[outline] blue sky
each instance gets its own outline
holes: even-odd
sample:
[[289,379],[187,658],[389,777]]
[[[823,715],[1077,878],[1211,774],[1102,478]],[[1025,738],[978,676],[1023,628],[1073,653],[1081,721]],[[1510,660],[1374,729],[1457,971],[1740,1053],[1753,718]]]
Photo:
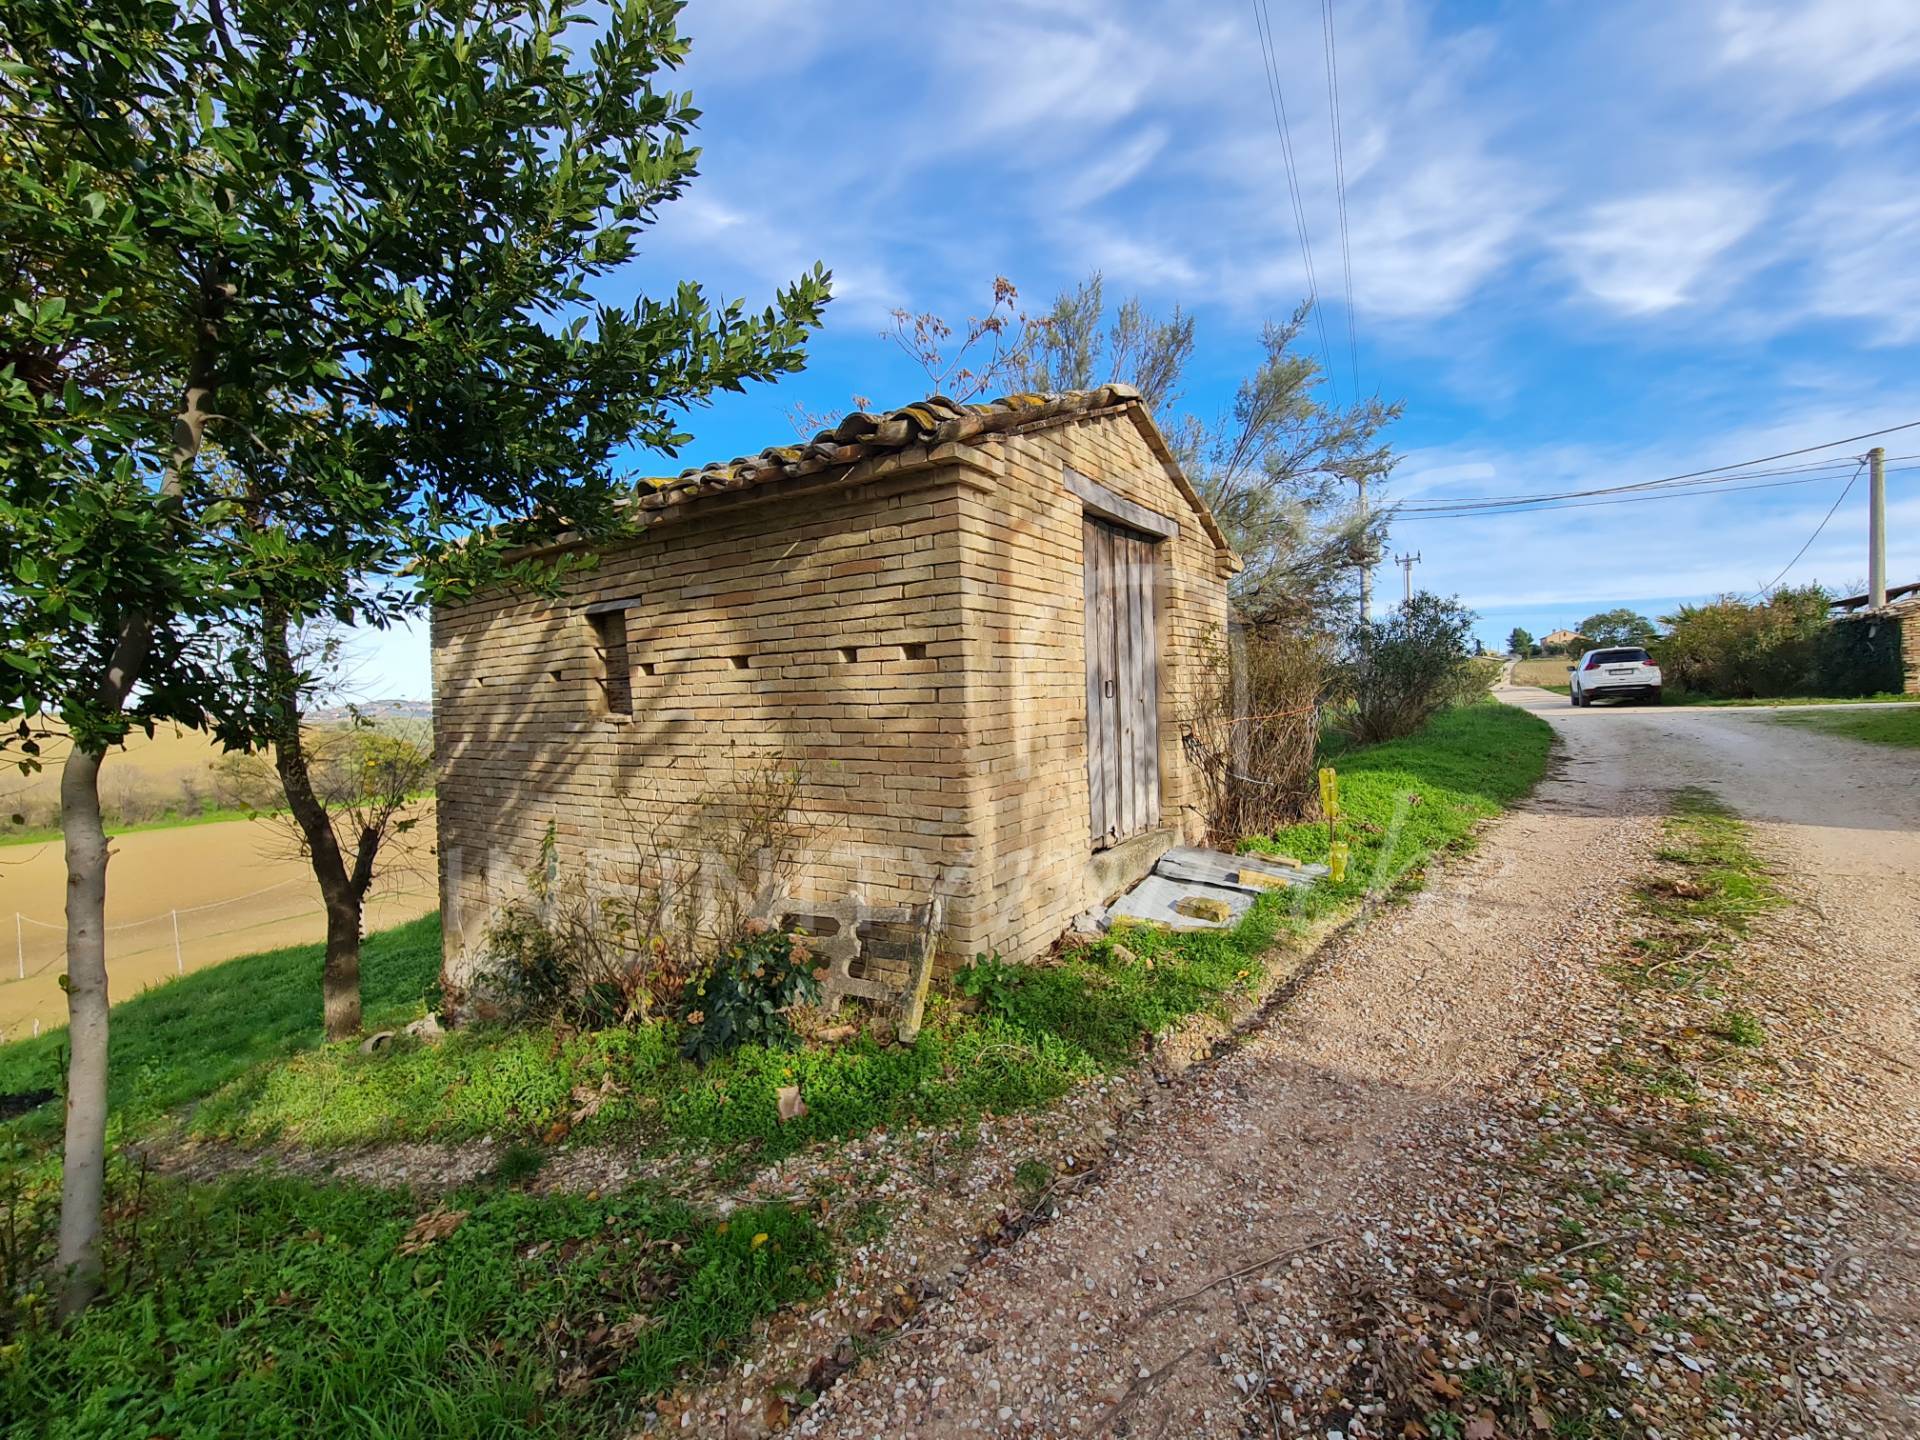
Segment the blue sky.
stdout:
[[[1390,495],[1404,499],[1586,488],[1736,462],[1920,418],[1920,5],[1911,0],[1827,0],[1478,4],[1335,0],[1359,389],[1406,403]],[[689,278],[756,304],[817,259],[834,271],[836,296],[807,373],[692,414],[696,442],[677,463],[636,456],[646,470],[728,456],[792,438],[791,407],[844,408],[855,392],[888,404],[924,392],[923,377],[877,335],[895,306],[962,317],[985,309],[994,275],[1008,276],[1034,310],[1097,267],[1113,293],[1196,314],[1199,338],[1185,401],[1198,414],[1218,410],[1253,359],[1262,321],[1283,316],[1307,288],[1249,3],[983,3],[957,8],[847,0],[692,0],[683,23],[696,44],[684,81],[704,110],[702,179],[668,210],[616,296]],[[1839,495],[1844,476],[1783,489],[1492,518],[1402,521],[1391,544],[1423,555],[1415,582],[1472,604],[1490,643],[1520,623],[1538,634],[1619,603],[1657,614],[1683,599],[1757,588],[1788,562]],[[1335,394],[1352,396],[1319,4],[1268,0],[1315,266],[1335,346]],[[1865,577],[1864,480],[1787,578],[1848,586]],[[355,684],[370,698],[427,695],[425,637],[397,632],[367,642]],[[1920,469],[1889,475],[1890,579],[1920,579]],[[1919,430],[1886,438],[1890,455],[1920,455]],[[1386,568],[1375,595],[1398,597],[1399,571]]]

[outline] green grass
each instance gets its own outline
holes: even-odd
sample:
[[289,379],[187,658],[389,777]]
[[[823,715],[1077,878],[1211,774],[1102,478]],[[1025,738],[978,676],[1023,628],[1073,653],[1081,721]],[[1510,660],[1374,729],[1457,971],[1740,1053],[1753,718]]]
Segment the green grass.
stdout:
[[[885,1126],[958,1124],[972,1116],[1044,1106],[1089,1077],[1124,1066],[1141,1053],[1146,1038],[1254,983],[1276,936],[1352,906],[1367,894],[1409,884],[1438,851],[1464,842],[1474,826],[1529,790],[1543,771],[1551,733],[1545,722],[1518,709],[1489,703],[1449,710],[1411,739],[1336,754],[1352,860],[1345,881],[1264,897],[1233,931],[1172,934],[1136,927],[1123,932],[1124,952],[1105,944],[1047,966],[1018,966],[984,1013],[970,1013],[952,996],[934,997],[922,1034],[908,1047],[863,1038],[835,1047],[794,1049],[747,1045],[701,1070],[682,1059],[668,1023],[560,1036],[544,1028],[468,1031],[431,1046],[403,1044],[369,1057],[346,1045],[311,1049],[276,1064],[256,1067],[204,1100],[191,1119],[194,1134],[252,1144],[286,1139],[326,1147],[400,1138],[548,1137],[574,1130],[575,1090],[584,1087],[607,1097],[578,1130],[639,1143],[657,1153],[722,1148],[764,1162],[812,1144]],[[1317,824],[1292,827],[1251,846],[1312,861],[1326,857],[1327,829]],[[777,1117],[777,1092],[797,1084],[809,1113],[784,1125]]]
[[1773,697],[1723,698],[1671,688],[1664,695],[1664,703],[1672,705],[1724,708],[1750,708],[1784,706],[1841,706],[1920,702],[1920,694],[1886,692],[1872,695],[1839,697],[1794,695]]
[[1778,723],[1789,724],[1877,744],[1906,747],[1920,747],[1920,708],[1827,713],[1787,713],[1775,717]]
[[[323,946],[310,943],[234,959],[158,984],[113,1006],[111,1018],[109,1101],[122,1132],[208,1094],[264,1062],[314,1048],[322,1040],[320,980]],[[438,915],[433,915],[369,936],[362,949],[362,998],[370,1029],[419,1016],[440,964]],[[0,1093],[62,1087],[67,1034],[64,1027],[0,1047]],[[60,1124],[59,1105],[49,1103],[11,1123],[17,1133],[48,1134]]]
[[1738,946],[1757,917],[1788,902],[1751,844],[1749,829],[1710,792],[1689,788],[1675,793],[1657,858],[1677,870],[1648,879],[1636,891],[1639,908],[1651,923],[1646,934],[1634,942],[1630,958],[1613,972],[1617,980],[1698,991],[1724,977]]
[[[1516,707],[1486,702],[1444,711],[1412,738],[1327,756],[1338,773],[1343,817],[1339,831],[1350,847],[1348,875],[1342,884],[1323,883],[1299,894],[1298,912],[1312,919],[1339,910],[1368,894],[1412,882],[1433,856],[1466,840],[1475,826],[1530,791],[1544,772],[1552,733],[1547,721]],[[1246,850],[1289,855],[1308,862],[1324,862],[1328,853],[1328,827],[1319,822],[1294,826],[1245,843]]]
[[[282,1139],[335,1147],[385,1138],[459,1138],[495,1134],[541,1137],[572,1128],[575,1089],[612,1090],[580,1132],[640,1141],[653,1150],[736,1148],[766,1160],[882,1125],[959,1123],[968,1117],[1043,1106],[1085,1079],[1133,1059],[1146,1038],[1252,981],[1283,920],[1282,900],[1267,896],[1234,931],[1173,935],[1144,930],[1127,932],[1128,960],[1104,945],[1047,967],[1019,967],[1000,1008],[971,1014],[951,996],[934,997],[922,1032],[911,1045],[882,1044],[870,1035],[833,1047],[790,1049],[748,1044],[701,1069],[680,1057],[675,1029],[665,1023],[561,1036],[544,1027],[467,1031],[433,1045],[403,1044],[369,1057],[350,1045],[322,1047],[252,1071],[208,1097],[191,1117],[193,1133],[251,1143]],[[809,1112],[791,1123],[778,1120],[777,1091],[798,1084]]]
[[379,1435],[385,1437],[579,1436],[627,1433],[638,1425],[651,1398],[710,1363],[760,1316],[823,1291],[833,1271],[827,1238],[803,1212],[779,1205],[739,1209],[725,1220],[635,1189],[602,1200],[472,1188],[444,1199],[465,1217],[450,1234],[405,1254],[409,1230],[432,1205],[406,1193],[253,1175],[203,1187],[170,1182],[117,1189],[108,1294],[62,1334],[37,1306],[0,1349],[0,1405],[20,1434],[71,1437]]

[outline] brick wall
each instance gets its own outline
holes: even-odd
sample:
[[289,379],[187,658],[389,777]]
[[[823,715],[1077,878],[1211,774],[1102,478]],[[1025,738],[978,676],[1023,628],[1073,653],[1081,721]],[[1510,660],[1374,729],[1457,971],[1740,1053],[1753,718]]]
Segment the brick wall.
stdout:
[[[518,890],[551,820],[562,867],[585,867],[606,884],[631,874],[649,838],[737,788],[742,771],[797,762],[807,776],[801,798],[816,852],[804,876],[817,899],[861,887],[876,907],[924,902],[937,874],[967,892],[970,842],[956,697],[947,677],[963,647],[957,525],[965,472],[946,469],[815,497],[716,505],[603,554],[595,570],[569,580],[564,601],[499,593],[435,610],[432,638],[443,912],[450,975],[460,977],[492,904]],[[600,645],[585,605],[630,596],[639,602],[625,612],[633,715],[608,713]],[[967,920],[964,892],[953,914]]]
[[[937,883],[947,895],[948,961],[992,948],[1013,959],[1033,956],[1101,893],[1092,867],[1086,771],[1081,504],[1062,484],[1066,465],[1180,524],[1180,534],[1158,547],[1161,818],[1191,839],[1201,829],[1178,731],[1203,652],[1224,630],[1227,604],[1217,551],[1128,410],[985,440],[968,466],[947,463],[835,491],[715,500],[601,556],[597,568],[571,579],[561,601],[501,591],[435,610],[432,638],[443,912],[449,977],[464,977],[492,905],[519,891],[551,821],[562,867],[615,884],[639,864],[647,841],[771,762],[804,767],[803,813],[815,837],[801,893],[825,900],[858,888],[873,906],[920,904]],[[602,644],[587,605],[624,598],[633,715],[609,714]]]
[[1028,958],[1052,942],[1080,911],[1104,900],[1113,880],[1092,865],[1086,727],[1082,502],[1063,486],[1066,467],[1179,524],[1179,535],[1156,546],[1161,824],[1191,843],[1204,833],[1198,785],[1180,745],[1180,727],[1209,650],[1224,644],[1227,604],[1219,553],[1128,411],[1009,436],[997,446],[1001,485],[991,496],[968,496],[962,508],[967,573],[977,582],[968,599],[977,608],[980,685],[970,696],[970,755],[977,775],[983,885],[977,949],[997,948],[1008,958]]

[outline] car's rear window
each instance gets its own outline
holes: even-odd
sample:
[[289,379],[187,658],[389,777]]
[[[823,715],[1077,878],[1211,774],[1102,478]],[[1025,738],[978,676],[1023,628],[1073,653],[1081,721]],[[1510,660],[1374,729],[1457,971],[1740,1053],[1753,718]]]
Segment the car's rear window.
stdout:
[[1614,649],[1599,651],[1594,657],[1595,662],[1603,664],[1616,663],[1645,662],[1649,660],[1648,652],[1643,649]]

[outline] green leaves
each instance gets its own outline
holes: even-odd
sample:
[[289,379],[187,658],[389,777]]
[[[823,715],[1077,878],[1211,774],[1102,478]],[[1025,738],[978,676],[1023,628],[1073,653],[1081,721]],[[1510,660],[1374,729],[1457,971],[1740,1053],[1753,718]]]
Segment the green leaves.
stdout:
[[[637,0],[591,15],[583,1],[402,0],[373,9],[302,0],[236,0],[217,16],[171,0],[51,0],[9,11],[0,123],[0,234],[21,261],[0,282],[0,570],[20,582],[0,598],[0,645],[46,658],[0,693],[0,714],[45,707],[115,729],[99,687],[115,628],[138,616],[158,627],[133,702],[142,713],[219,726],[236,743],[259,734],[270,706],[235,660],[269,597],[296,623],[315,614],[388,620],[446,588],[535,579],[509,551],[568,529],[590,538],[620,531],[618,452],[631,445],[671,453],[686,440],[683,412],[714,394],[798,369],[830,284],[818,266],[755,310],[683,283],[666,298],[596,306],[595,290],[635,254],[639,234],[696,176],[692,104],[654,82],[685,56],[675,3]],[[409,566],[418,586],[380,584]],[[182,419],[198,445],[175,453]]]

